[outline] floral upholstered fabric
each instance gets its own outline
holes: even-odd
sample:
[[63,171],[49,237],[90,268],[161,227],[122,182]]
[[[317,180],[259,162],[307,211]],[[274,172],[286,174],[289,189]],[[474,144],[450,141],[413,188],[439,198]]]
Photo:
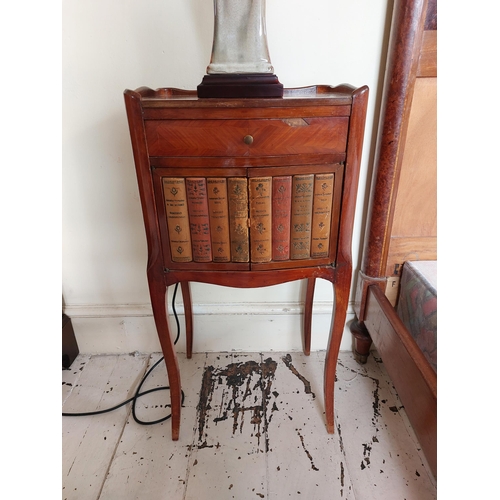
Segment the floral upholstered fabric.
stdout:
[[406,262],[403,267],[400,286],[400,294],[397,309],[398,314],[421,350],[433,368],[437,373],[437,261],[417,261],[415,262]]

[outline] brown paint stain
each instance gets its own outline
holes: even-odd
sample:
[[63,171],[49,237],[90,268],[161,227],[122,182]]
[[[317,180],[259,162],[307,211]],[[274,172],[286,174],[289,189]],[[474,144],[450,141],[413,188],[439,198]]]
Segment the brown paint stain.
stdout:
[[[380,443],[377,435],[379,431],[377,424],[381,415],[381,404],[387,404],[387,399],[380,399],[379,395],[380,387],[380,383],[379,379],[372,377],[365,373],[347,367],[339,361],[338,364],[343,368],[355,374],[368,379],[372,381],[375,387],[372,392],[373,398],[372,403],[373,413],[372,422],[375,432],[370,442],[366,443],[362,443],[363,449],[363,459],[360,465],[361,470],[364,470],[371,465],[371,458],[372,446],[376,443]],[[339,433],[341,448],[342,451],[343,446],[339,428]],[[390,407],[390,411],[398,411],[397,407]]]
[[311,389],[311,385],[309,381],[299,373],[292,363],[292,358],[290,354],[288,354],[284,356],[283,355],[282,359],[285,364],[295,376],[296,376],[302,381],[304,385],[304,389],[306,394],[311,394],[314,400],[315,394],[313,393]]
[[301,441],[302,446],[306,454],[310,461],[312,470],[316,471],[320,471],[319,470],[314,464],[312,457],[310,453],[306,448],[304,443],[304,439],[303,437],[297,429],[297,433]]
[[[198,419],[198,448],[208,447],[206,440],[206,428],[210,419],[216,424],[222,421],[232,418],[233,422],[232,429],[234,435],[238,430],[242,432],[246,413],[250,412],[250,423],[256,428],[254,434],[260,446],[260,438],[265,435],[265,452],[269,451],[267,430],[272,417],[272,412],[278,410],[275,403],[270,411],[268,407],[271,397],[271,390],[277,364],[271,357],[262,362],[248,361],[244,363],[232,363],[223,368],[206,367],[203,374],[199,402],[197,407]],[[212,401],[216,385],[228,387],[223,390],[220,406],[219,416],[211,418]],[[253,404],[248,404],[251,400]]]

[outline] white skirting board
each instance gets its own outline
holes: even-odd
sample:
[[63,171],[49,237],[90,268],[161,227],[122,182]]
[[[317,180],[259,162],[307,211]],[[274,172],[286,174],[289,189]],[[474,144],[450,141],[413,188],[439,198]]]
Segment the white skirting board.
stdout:
[[[298,303],[233,303],[229,304],[193,304],[193,352],[220,352],[229,351],[248,352],[271,351],[301,351],[303,347],[303,305]],[[160,348],[150,304],[136,304],[134,305],[66,305],[64,311],[71,319],[81,354],[118,354],[134,352],[159,352]],[[332,302],[314,303],[313,312],[311,350],[324,350],[327,346],[332,314]],[[180,335],[176,348],[178,352],[185,352],[185,333],[183,307],[180,303],[176,308],[180,325]],[[351,350],[351,334],[346,326],[340,350]],[[173,337],[177,334],[176,322],[169,304],[169,322]],[[347,312],[346,324],[355,318],[351,304]]]

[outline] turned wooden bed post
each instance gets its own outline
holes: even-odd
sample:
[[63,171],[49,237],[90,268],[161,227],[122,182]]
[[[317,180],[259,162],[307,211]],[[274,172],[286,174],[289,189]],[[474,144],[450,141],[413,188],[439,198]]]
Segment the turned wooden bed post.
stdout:
[[349,325],[353,337],[354,353],[359,362],[365,363],[372,343],[364,323],[367,292],[368,287],[374,285],[380,288],[384,293],[387,281],[386,267],[398,185],[413,95],[419,64],[419,56],[425,27],[429,22],[426,18],[428,11],[435,10],[435,0],[412,0],[406,1],[396,0],[394,6],[381,109],[379,132],[374,160],[374,165],[362,262],[361,268],[358,274],[354,309],[357,318]]

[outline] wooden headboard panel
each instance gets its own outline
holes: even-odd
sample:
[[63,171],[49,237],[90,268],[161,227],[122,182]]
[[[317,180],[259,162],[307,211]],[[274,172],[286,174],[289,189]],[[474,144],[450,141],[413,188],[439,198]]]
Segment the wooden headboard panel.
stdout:
[[362,322],[367,286],[377,284],[394,305],[402,266],[406,260],[433,260],[437,258],[436,185],[436,135],[437,25],[436,0],[395,0],[388,53],[381,111],[361,269],[358,276],[355,304],[356,315]]
[[424,29],[419,55],[411,105],[409,110],[406,137],[402,148],[399,178],[394,187],[395,201],[385,272],[385,276],[399,276],[404,262],[408,260],[435,260],[437,256],[437,147],[436,143],[437,133],[437,115],[436,111],[437,89],[437,29]]
[[436,0],[395,0],[385,77],[382,107],[378,134],[362,263],[358,276],[354,309],[358,318],[349,325],[354,338],[354,352],[359,362],[365,362],[373,342],[392,380],[421,445],[433,475],[437,477],[437,376],[393,307],[396,301],[400,274],[404,263],[409,260],[433,260],[437,258],[436,207],[436,143],[437,19]]

